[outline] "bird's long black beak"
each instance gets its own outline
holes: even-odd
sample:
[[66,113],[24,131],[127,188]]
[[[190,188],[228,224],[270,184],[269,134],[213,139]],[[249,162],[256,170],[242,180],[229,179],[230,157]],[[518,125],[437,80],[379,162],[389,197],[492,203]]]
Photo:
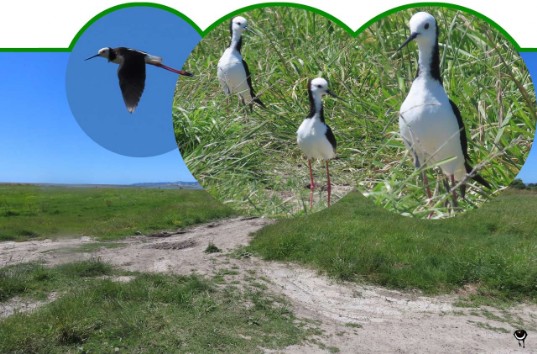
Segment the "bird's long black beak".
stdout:
[[418,35],[418,34],[419,33],[415,32],[411,34],[406,40],[396,51],[397,52],[407,45],[410,42],[415,39]]
[[251,28],[247,26],[245,28],[246,31],[251,33],[255,35],[259,35],[259,33]]
[[100,56],[101,55],[98,54],[94,55],[84,60],[86,61],[93,58]]
[[338,99],[342,100],[342,99],[331,91],[330,90],[326,90],[326,93],[335,98]]

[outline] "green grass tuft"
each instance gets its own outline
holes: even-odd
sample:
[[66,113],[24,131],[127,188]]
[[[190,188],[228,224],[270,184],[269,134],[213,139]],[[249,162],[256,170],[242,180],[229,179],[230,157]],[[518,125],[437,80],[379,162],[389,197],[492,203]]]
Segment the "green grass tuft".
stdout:
[[411,219],[391,213],[373,204],[356,192],[344,198],[334,207],[306,217],[280,221],[257,232],[248,250],[259,254],[268,260],[292,261],[315,268],[338,279],[375,284],[398,289],[418,289],[428,294],[439,294],[457,291],[467,285],[476,286],[479,296],[497,301],[514,302],[520,300],[537,302],[537,233],[537,219],[533,216],[537,203],[537,194],[529,191],[507,190],[496,198],[486,203],[479,209],[451,219],[434,221]]
[[[85,280],[86,272],[73,271],[75,283],[58,283],[50,289],[62,293],[58,299],[30,313],[18,313],[0,322],[0,352],[115,352],[186,352],[193,353],[218,352],[251,353],[263,352],[260,348],[279,349],[301,342],[309,333],[287,308],[282,300],[263,291],[242,291],[226,286],[218,286],[212,280],[194,276],[178,276],[155,274],[137,274],[135,279],[127,283],[115,282],[109,279],[94,279],[90,282]],[[67,269],[80,269],[78,264],[49,269],[50,273],[61,274]]]

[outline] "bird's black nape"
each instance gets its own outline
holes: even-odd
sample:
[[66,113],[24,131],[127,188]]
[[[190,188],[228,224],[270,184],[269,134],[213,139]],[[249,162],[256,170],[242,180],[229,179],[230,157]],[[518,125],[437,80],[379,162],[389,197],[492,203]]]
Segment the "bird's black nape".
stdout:
[[436,35],[435,44],[433,48],[433,54],[431,59],[430,68],[431,77],[436,80],[439,81],[442,86],[443,82],[441,77],[440,68],[439,43],[438,45],[439,39],[439,31],[438,26],[435,25],[436,29]]
[[[439,82],[443,87],[443,83],[440,70],[440,66],[439,43],[439,29],[435,19],[436,34],[435,43],[433,48],[431,61],[429,64],[429,70],[431,77]],[[420,74],[420,69],[419,64],[416,75],[417,78]]]
[[[240,53],[242,48],[242,34],[239,38],[239,39],[235,45],[235,49]],[[230,33],[230,43],[229,47],[231,47],[232,43],[233,31],[233,18],[232,20],[231,18],[229,27]]]
[[[306,118],[311,118],[317,113],[315,103],[312,92],[312,87],[311,87],[313,79],[309,79],[308,82],[307,87],[309,102],[310,107],[309,112]],[[319,114],[321,122],[325,123],[324,112],[324,108],[322,102],[321,103],[321,108]]]

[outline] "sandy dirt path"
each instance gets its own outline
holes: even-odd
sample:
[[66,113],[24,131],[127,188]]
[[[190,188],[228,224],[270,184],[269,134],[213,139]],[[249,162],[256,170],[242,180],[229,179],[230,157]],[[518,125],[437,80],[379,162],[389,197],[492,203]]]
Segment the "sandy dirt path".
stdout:
[[[522,305],[506,310],[490,308],[463,308],[454,306],[458,295],[426,297],[416,293],[407,293],[385,289],[380,287],[337,282],[312,270],[291,264],[264,261],[241,251],[241,247],[249,243],[251,233],[273,221],[260,218],[234,218],[201,225],[173,233],[162,233],[150,236],[135,236],[119,242],[120,246],[112,248],[103,246],[88,237],[54,240],[0,243],[0,266],[39,260],[48,266],[85,259],[96,258],[128,270],[147,272],[161,272],[177,274],[223,275],[227,280],[245,284],[253,278],[266,284],[270,292],[287,297],[297,317],[311,321],[322,330],[322,334],[313,337],[303,344],[286,348],[283,353],[324,353],[328,352],[359,353],[537,353],[537,345],[533,345],[537,324],[537,305]],[[30,310],[36,307],[26,303],[19,305],[15,299],[12,303],[0,305],[0,318],[16,311]],[[515,324],[523,324],[529,333],[525,349],[519,347],[512,334]],[[223,252],[206,253],[205,249],[211,242]]]

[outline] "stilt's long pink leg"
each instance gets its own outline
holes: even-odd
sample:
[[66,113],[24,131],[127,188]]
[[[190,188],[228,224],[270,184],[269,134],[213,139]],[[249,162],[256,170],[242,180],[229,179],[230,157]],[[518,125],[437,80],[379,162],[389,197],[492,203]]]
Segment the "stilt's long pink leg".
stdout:
[[457,194],[456,190],[454,187],[456,184],[456,182],[454,178],[454,175],[450,175],[451,185],[451,189],[453,200],[453,206],[454,208],[458,207]]
[[311,163],[311,159],[308,159],[308,164],[310,176],[310,210],[313,206],[313,198],[314,188],[315,188],[313,176]]
[[422,176],[426,190],[427,196],[430,202],[432,195],[429,185],[428,179],[424,170],[422,173]]
[[327,194],[328,192],[327,199],[327,203],[328,207],[330,206],[331,202],[331,183],[329,169],[329,162],[327,159],[326,164],[327,182]]
[[[428,179],[426,175],[425,171],[423,171],[422,174],[423,181],[426,189],[426,193],[428,198],[428,204],[430,204],[432,199],[432,193],[430,189]],[[429,219],[433,218],[434,212],[431,211],[428,216],[428,220]]]

